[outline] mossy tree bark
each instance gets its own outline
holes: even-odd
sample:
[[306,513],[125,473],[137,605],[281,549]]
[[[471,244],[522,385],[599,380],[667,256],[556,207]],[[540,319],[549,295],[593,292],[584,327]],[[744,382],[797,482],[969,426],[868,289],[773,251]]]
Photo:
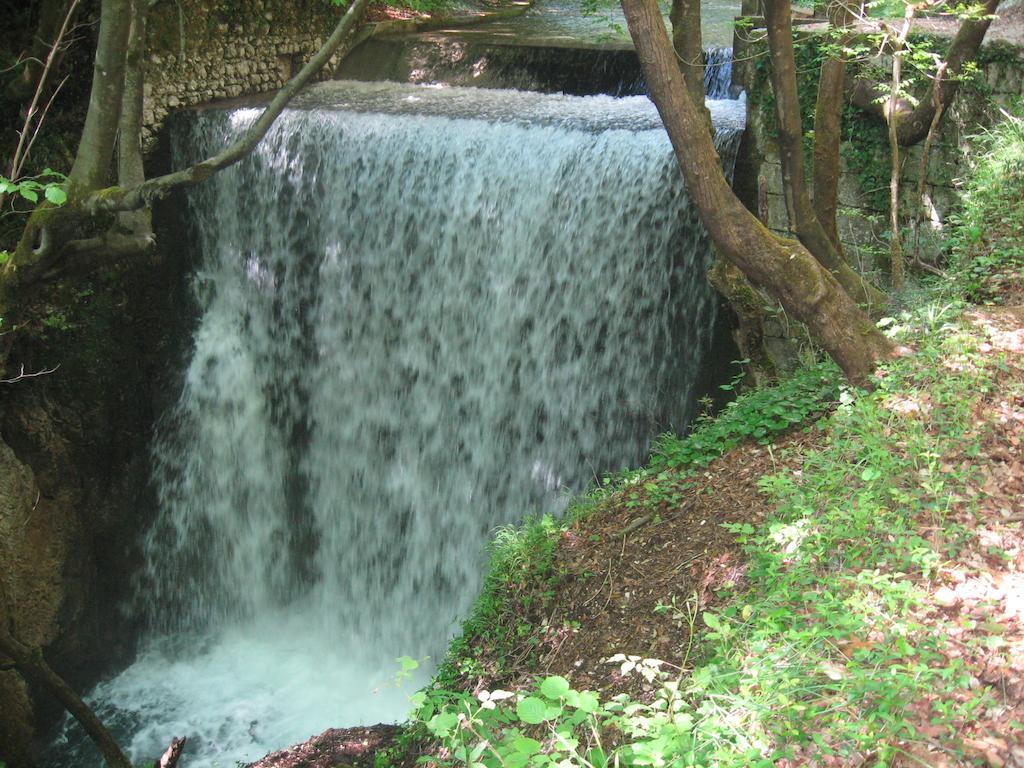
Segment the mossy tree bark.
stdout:
[[838,49],[822,63],[815,108],[813,156],[813,211],[837,253],[843,258],[842,246],[838,233],[837,219],[840,160],[841,129],[847,61],[845,49],[849,42],[849,31],[854,15],[844,0],[834,0],[828,4],[827,13],[830,25],[837,33],[835,44]]
[[746,277],[780,301],[788,313],[806,324],[817,342],[829,353],[853,383],[864,384],[880,360],[892,355],[892,345],[836,280],[800,243],[773,235],[747,210],[733,192],[722,171],[720,159],[705,124],[684,83],[655,0],[621,0],[626,18],[653,100],[663,120],[685,180],[689,197],[697,208],[721,256],[741,270]]
[[[30,98],[34,92],[38,90],[45,94],[49,89],[49,82],[42,82],[55,74],[59,67],[59,60],[67,45],[59,42],[63,36],[62,31],[73,24],[79,6],[68,0],[43,0],[39,7],[39,15],[35,33],[21,58],[24,63],[14,79],[9,82],[6,89],[6,97],[13,101],[23,102]],[[55,55],[48,70],[44,64],[51,56],[51,52]]]
[[806,183],[803,149],[803,133],[797,83],[790,0],[764,0],[765,17],[771,58],[770,77],[774,98],[779,151],[787,210],[791,229],[800,241],[821,264],[832,273],[848,294],[867,307],[877,309],[885,305],[885,296],[851,268],[837,250],[815,212]]
[[[670,19],[672,27],[672,41],[687,88],[693,102],[699,105],[700,109],[707,111],[704,102],[705,95],[704,78],[705,66],[701,27],[701,15],[700,0],[672,0]],[[709,122],[711,113],[707,113]]]

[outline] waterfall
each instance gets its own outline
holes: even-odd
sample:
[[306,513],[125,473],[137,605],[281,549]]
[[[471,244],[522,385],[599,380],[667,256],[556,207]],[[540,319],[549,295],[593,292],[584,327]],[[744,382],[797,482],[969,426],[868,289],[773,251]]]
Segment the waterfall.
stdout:
[[[636,54],[631,48],[618,46],[584,46],[554,47],[543,44],[515,44],[491,38],[463,38],[447,35],[422,34],[374,39],[356,49],[341,64],[339,75],[348,79],[374,81],[382,78],[398,82],[457,85],[484,88],[516,89],[575,95],[602,93],[615,96],[647,95],[647,85]],[[714,46],[705,50],[705,91],[709,99],[732,99],[732,47]]]
[[709,99],[729,99],[736,98],[732,91],[732,75],[733,51],[731,47],[710,47],[705,50],[705,70],[704,75],[705,93]]
[[[93,690],[88,699],[114,724],[136,760],[159,754],[171,735],[189,735],[189,765],[198,768],[248,761],[331,726],[401,719],[410,693],[391,684],[397,655],[438,658],[480,587],[488,535],[497,525],[559,508],[598,474],[641,462],[654,434],[684,424],[694,408],[694,380],[707,350],[717,302],[704,276],[711,257],[706,234],[687,200],[668,139],[649,100],[342,82],[315,86],[278,120],[253,156],[190,193],[198,319],[178,403],[161,422],[153,453],[161,509],[144,541],[146,569],[139,579],[137,609],[150,616],[150,634],[133,666]],[[240,109],[194,114],[174,135],[178,166],[223,145],[253,121],[259,110]],[[730,167],[744,113],[741,103],[710,102],[722,156]],[[73,728],[68,728],[61,765],[91,765]]]

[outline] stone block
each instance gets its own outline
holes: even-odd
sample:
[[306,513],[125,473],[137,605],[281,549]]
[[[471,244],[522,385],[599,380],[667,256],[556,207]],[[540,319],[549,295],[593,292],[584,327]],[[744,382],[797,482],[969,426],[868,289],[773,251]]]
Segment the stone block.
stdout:
[[784,196],[780,194],[769,194],[767,198],[767,226],[771,229],[784,232],[788,231],[789,225],[788,214]]

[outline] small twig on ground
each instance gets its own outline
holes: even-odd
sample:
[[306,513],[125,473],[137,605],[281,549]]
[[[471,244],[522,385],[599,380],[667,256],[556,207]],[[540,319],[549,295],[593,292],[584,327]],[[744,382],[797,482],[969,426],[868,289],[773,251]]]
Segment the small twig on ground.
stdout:
[[645,514],[628,524],[623,530],[621,535],[625,537],[636,530],[645,525],[652,520],[652,515],[648,514]]

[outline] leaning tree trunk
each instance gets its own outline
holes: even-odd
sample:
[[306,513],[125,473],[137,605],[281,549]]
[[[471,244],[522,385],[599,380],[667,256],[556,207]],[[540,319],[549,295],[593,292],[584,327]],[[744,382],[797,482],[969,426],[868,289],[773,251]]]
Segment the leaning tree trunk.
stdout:
[[131,763],[110,733],[93,711],[57,673],[47,664],[40,650],[31,648],[14,637],[4,626],[0,625],[0,659],[5,656],[11,660],[15,668],[26,677],[31,679],[56,698],[79,723],[98,748],[109,768],[133,768]]
[[773,235],[742,205],[727,182],[711,136],[685,85],[655,0],[621,0],[626,18],[653,100],[663,120],[685,180],[687,190],[720,254],[740,269],[748,279],[780,300],[787,312],[806,324],[817,342],[828,352],[853,382],[865,383],[878,361],[892,354],[892,345],[826,269],[799,243]]
[[871,308],[878,308],[884,305],[886,297],[852,269],[838,252],[815,214],[806,183],[802,140],[801,109],[797,90],[795,56],[792,34],[792,24],[789,0],[764,0],[766,23],[771,60],[771,82],[774,95],[779,150],[787,209],[791,228],[801,242],[825,268],[831,272],[850,296]]

